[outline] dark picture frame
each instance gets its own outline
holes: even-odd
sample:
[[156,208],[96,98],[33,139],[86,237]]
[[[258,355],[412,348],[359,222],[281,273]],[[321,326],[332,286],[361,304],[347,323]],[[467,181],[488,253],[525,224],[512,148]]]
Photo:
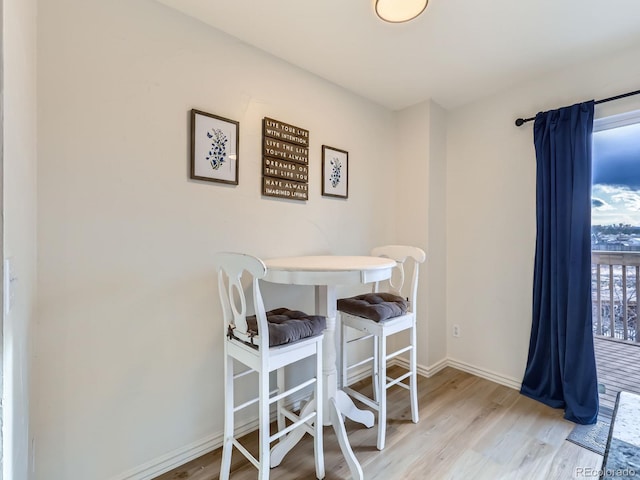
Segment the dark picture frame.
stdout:
[[349,155],[347,151],[326,145],[322,145],[322,196],[342,198],[348,198],[348,175]]
[[191,109],[191,135],[190,178],[200,180],[238,185],[239,159],[239,122],[199,110]]

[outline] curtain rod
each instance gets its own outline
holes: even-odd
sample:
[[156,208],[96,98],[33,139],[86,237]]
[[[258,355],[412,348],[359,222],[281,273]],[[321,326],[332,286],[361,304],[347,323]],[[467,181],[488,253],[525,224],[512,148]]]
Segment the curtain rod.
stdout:
[[[603,99],[595,101],[594,104],[599,104],[632,96],[640,94],[640,90],[630,92],[626,93]],[[515,125],[519,127],[525,123],[535,120],[535,115],[534,117],[523,119],[524,118],[519,118],[515,120]]]

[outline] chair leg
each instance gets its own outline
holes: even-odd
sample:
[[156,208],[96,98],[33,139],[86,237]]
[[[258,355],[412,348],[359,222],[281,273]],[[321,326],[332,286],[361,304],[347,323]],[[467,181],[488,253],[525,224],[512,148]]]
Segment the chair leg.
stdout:
[[270,468],[270,451],[269,446],[270,426],[269,403],[269,372],[262,368],[259,374],[259,469],[258,480],[268,480]]
[[380,337],[378,336],[372,337],[373,341],[373,357],[372,376],[372,380],[373,400],[378,403],[379,399],[378,393],[380,386],[380,381],[378,368],[379,356],[378,342]]
[[229,480],[233,445],[234,427],[234,400],[233,377],[233,359],[225,355],[224,370],[224,375],[225,379],[224,388],[225,403],[224,410],[224,435],[221,467],[220,480]]
[[419,419],[417,395],[417,363],[416,326],[415,322],[410,332],[411,340],[411,344],[412,348],[410,352],[410,391],[411,401],[412,423],[418,423]]
[[341,347],[338,352],[340,356],[341,373],[341,377],[339,385],[343,387],[349,386],[348,379],[348,359],[347,352],[348,348],[347,337],[347,326],[341,321]]
[[[276,402],[276,411],[278,431],[282,431],[286,426],[285,418],[282,412],[284,407],[284,397]],[[277,380],[278,394],[284,392],[286,388],[285,381],[285,369],[284,367],[277,370],[276,374],[277,376]],[[281,437],[279,441],[284,441],[285,437]]]
[[378,409],[378,426],[377,447],[379,450],[383,450],[385,445],[386,425],[386,416],[387,412],[386,403],[386,351],[386,337],[382,335],[377,336],[378,352],[378,357],[377,361],[378,369],[377,396]]
[[323,381],[322,348],[322,342],[317,342],[316,359],[316,382],[314,396],[315,396],[316,412],[314,435],[314,447],[316,474],[317,479],[323,479],[325,475],[324,457],[323,448],[323,410],[324,406],[323,401]]

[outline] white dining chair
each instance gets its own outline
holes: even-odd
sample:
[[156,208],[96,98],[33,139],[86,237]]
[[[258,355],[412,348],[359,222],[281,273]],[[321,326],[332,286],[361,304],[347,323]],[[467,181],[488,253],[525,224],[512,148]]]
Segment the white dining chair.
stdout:
[[[260,291],[259,280],[265,276],[267,270],[265,264],[258,258],[246,254],[225,252],[214,255],[214,264],[218,272],[219,291],[222,308],[225,339],[224,344],[225,400],[224,436],[220,479],[229,480],[232,451],[234,446],[259,470],[258,480],[268,480],[270,471],[270,444],[297,428],[302,428],[314,437],[314,448],[316,475],[318,479],[323,479],[325,474],[323,453],[322,350],[323,331],[326,326],[326,319],[321,316],[311,316],[298,311],[281,308],[266,312]],[[239,442],[234,433],[234,413],[258,403],[259,429],[259,454],[257,459]],[[314,376],[285,390],[284,367],[312,356],[315,362]],[[234,380],[252,373],[258,373],[258,397],[236,405],[234,398]],[[287,404],[288,397],[308,387],[313,387],[315,408],[302,418],[291,410]],[[255,316],[247,316],[247,302],[242,283],[244,277],[250,278]],[[270,435],[270,406],[276,403],[277,432]],[[269,379],[271,371],[277,371],[277,387],[270,390]],[[247,367],[241,371],[236,371],[234,364],[241,364]]]
[[[426,256],[424,251],[417,247],[398,245],[388,245],[375,248],[371,251],[372,256],[386,257],[397,261],[391,279],[385,282],[388,288],[382,292],[379,283],[375,283],[372,293],[337,300],[337,307],[340,312],[342,340],[341,361],[343,385],[343,390],[350,395],[378,412],[378,424],[377,447],[380,451],[385,447],[386,425],[386,390],[396,384],[410,391],[412,422],[417,423],[419,419],[417,398],[416,365],[416,307],[419,265],[425,261]],[[349,371],[369,363],[372,365],[373,399],[349,387]],[[348,364],[348,346],[360,342],[373,337],[373,355],[352,365]],[[387,377],[387,361],[405,352],[409,352],[409,371],[396,378]],[[387,337],[405,330],[409,330],[409,345],[390,353],[387,352]],[[410,283],[405,284],[405,264],[412,263],[413,274]],[[348,329],[355,329],[363,334],[349,340],[347,335]],[[403,383],[408,378],[409,384]]]

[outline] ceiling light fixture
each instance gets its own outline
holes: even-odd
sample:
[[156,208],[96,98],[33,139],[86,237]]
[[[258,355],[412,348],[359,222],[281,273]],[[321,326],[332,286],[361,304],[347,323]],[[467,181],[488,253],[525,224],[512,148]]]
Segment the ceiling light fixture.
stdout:
[[417,17],[426,9],[429,0],[375,0],[375,10],[377,15],[384,21],[392,23],[401,23],[409,21]]

